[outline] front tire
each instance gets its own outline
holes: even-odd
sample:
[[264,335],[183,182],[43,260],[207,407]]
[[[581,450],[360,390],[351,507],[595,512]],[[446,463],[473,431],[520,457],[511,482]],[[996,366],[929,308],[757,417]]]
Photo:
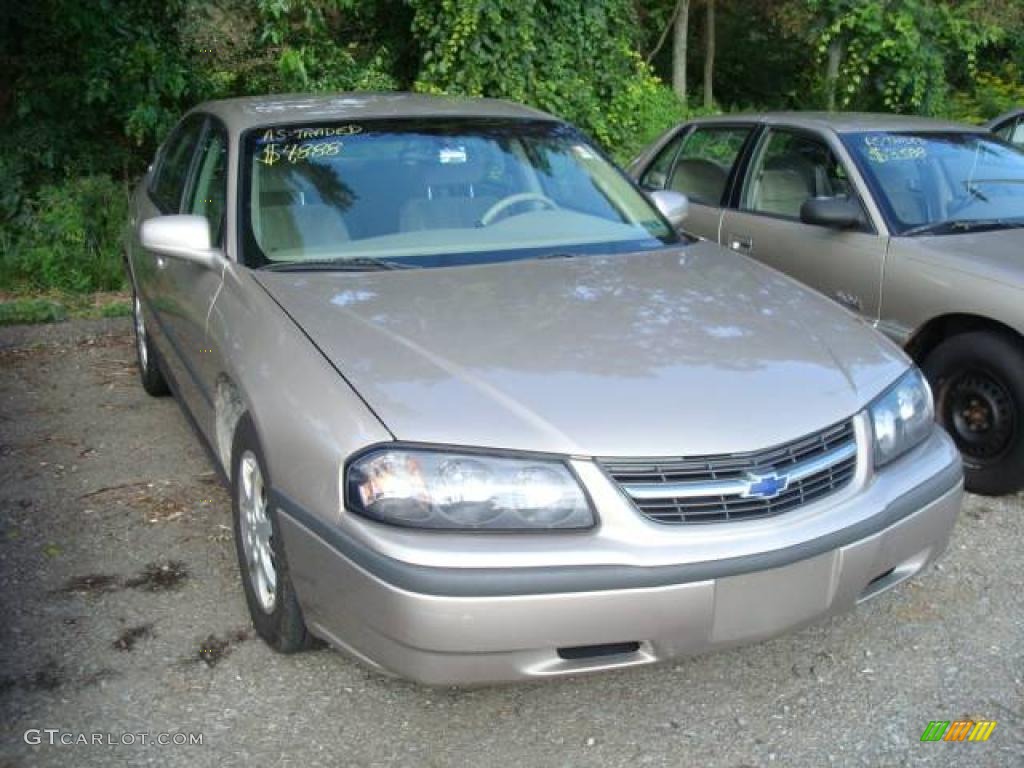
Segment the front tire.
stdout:
[[934,391],[937,418],[954,439],[963,457],[966,489],[974,493],[994,496],[1015,492],[1024,487],[1024,345],[1007,335],[981,331],[973,331],[952,336],[941,343],[925,358],[922,367]]
[[239,422],[234,436],[232,467],[233,526],[236,549],[246,602],[257,634],[273,649],[282,653],[292,653],[315,647],[316,641],[307,630],[292,583],[276,513],[269,500],[270,481],[265,460],[251,418],[246,414]]

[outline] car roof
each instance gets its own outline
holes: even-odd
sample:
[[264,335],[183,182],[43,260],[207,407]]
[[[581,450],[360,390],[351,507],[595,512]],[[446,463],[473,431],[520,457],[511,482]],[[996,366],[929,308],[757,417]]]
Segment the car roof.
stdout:
[[959,122],[914,116],[878,113],[791,111],[774,112],[746,113],[723,115],[697,119],[691,122],[703,123],[725,123],[743,121],[817,129],[829,129],[837,133],[853,133],[865,131],[909,131],[982,132],[982,127]]
[[1002,123],[1006,121],[1022,115],[1024,115],[1024,107],[1019,107],[1003,113],[988,121],[983,124],[983,127],[989,130],[993,130]]
[[553,116],[536,109],[506,101],[494,99],[453,97],[401,92],[342,92],[327,94],[284,94],[234,98],[204,102],[189,111],[207,113],[220,117],[231,132],[241,132],[250,128],[276,124],[305,123],[338,120],[396,118],[493,118],[557,120]]

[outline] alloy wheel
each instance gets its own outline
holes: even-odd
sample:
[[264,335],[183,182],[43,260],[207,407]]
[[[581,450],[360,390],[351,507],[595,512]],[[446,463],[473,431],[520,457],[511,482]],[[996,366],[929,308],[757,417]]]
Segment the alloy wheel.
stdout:
[[241,459],[240,466],[239,499],[240,529],[248,576],[260,607],[266,613],[272,613],[276,605],[277,587],[277,570],[273,547],[273,535],[272,526],[268,513],[267,494],[258,460],[253,452],[246,450]]

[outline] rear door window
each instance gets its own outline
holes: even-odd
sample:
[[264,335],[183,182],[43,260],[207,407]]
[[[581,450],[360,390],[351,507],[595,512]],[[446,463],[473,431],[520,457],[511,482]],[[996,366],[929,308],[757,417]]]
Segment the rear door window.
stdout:
[[150,194],[159,209],[165,214],[176,213],[180,211],[183,193],[188,177],[192,161],[205,118],[201,115],[191,115],[180,124],[168,139],[161,153],[155,175],[150,188]]
[[671,172],[667,188],[684,194],[694,202],[717,207],[722,205],[731,172],[752,129],[748,127],[705,126],[697,128],[686,135]]
[[685,130],[670,140],[659,152],[640,180],[642,186],[648,189],[655,190],[664,189],[668,181],[673,162],[685,135]]

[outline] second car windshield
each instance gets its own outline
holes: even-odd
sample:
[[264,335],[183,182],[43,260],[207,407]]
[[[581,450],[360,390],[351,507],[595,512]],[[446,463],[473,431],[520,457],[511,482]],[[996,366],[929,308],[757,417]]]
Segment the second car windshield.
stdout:
[[284,268],[331,264],[352,268],[377,264],[396,266],[442,266],[548,255],[622,252],[659,248],[679,237],[622,174],[569,126],[549,121],[472,120],[339,122],[265,127],[248,132],[243,148],[245,261],[251,265]]
[[988,135],[969,133],[897,132],[869,132],[845,135],[844,141],[873,188],[895,234],[927,230],[932,225],[954,222],[966,229],[973,223],[1024,221],[1024,153]]

